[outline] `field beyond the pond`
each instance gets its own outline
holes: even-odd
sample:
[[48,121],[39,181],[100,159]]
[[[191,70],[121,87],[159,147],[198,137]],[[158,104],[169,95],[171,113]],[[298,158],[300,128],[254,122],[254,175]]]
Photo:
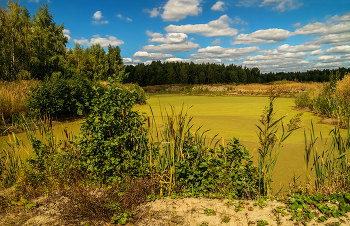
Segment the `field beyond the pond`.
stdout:
[[[175,110],[178,114],[184,105],[184,111],[187,111],[189,116],[193,116],[194,129],[203,126],[202,130],[211,129],[207,134],[207,138],[211,138],[218,134],[217,138],[220,139],[221,137],[225,139],[225,145],[233,137],[238,138],[249,150],[256,160],[259,143],[257,134],[259,122],[264,109],[268,102],[268,97],[238,96],[187,96],[175,94],[151,94],[146,105],[139,106],[134,109],[141,112],[145,112],[147,116],[152,116],[150,108],[152,108],[157,124],[162,122],[161,117],[160,106],[164,111],[165,107],[170,112],[171,106],[175,106]],[[304,150],[305,148],[304,129],[309,136],[311,125],[313,121],[316,137],[321,131],[324,140],[335,126],[317,123],[322,119],[309,112],[304,112],[301,118],[301,128],[293,133],[285,142],[279,157],[274,171],[273,184],[274,191],[281,189],[288,192],[288,186],[294,176],[302,178],[299,182],[303,183],[305,170],[304,163]],[[294,110],[294,98],[277,98],[275,104],[276,119],[282,116],[287,116],[282,120],[286,126],[292,117],[301,112]],[[322,150],[320,143],[318,150]]]

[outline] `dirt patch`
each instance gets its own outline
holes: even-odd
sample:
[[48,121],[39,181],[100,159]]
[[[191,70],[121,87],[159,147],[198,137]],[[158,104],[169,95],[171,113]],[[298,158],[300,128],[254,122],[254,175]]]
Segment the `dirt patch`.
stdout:
[[[299,222],[289,220],[291,215],[284,216],[282,213],[277,213],[274,209],[279,206],[287,209],[286,203],[275,201],[266,201],[267,206],[263,208],[254,205],[254,201],[250,201],[242,200],[242,210],[236,211],[234,205],[226,205],[230,201],[235,204],[241,201],[237,200],[198,198],[186,198],[172,199],[168,197],[152,202],[145,202],[133,208],[132,215],[134,221],[126,225],[144,226],[152,225],[156,226],[171,225],[186,225],[190,226],[223,225],[248,226],[255,226],[259,220],[264,220],[268,222],[270,226],[280,225],[287,226],[303,225]],[[48,196],[43,196],[30,200],[29,203],[36,203],[36,208],[27,209],[23,206],[13,206],[6,208],[6,211],[0,211],[0,225],[100,225],[112,225],[109,220],[93,219],[85,219],[79,218],[67,221],[64,216],[64,209],[72,201],[71,197],[67,197],[66,192],[62,191],[58,191]],[[323,223],[316,223],[316,219],[323,216],[317,209],[313,209],[317,217],[312,220],[308,220],[307,225],[315,225],[326,226],[335,225],[334,222],[342,222],[342,225],[350,225],[350,212],[338,218],[331,218]],[[0,191],[1,198],[4,194],[9,195],[14,189]],[[210,214],[205,213],[208,209],[212,210]],[[100,194],[100,191],[96,191],[93,195]]]
[[[282,213],[277,213],[273,210],[280,205],[286,209],[286,204],[275,201],[268,201],[266,207],[262,208],[254,206],[254,201],[244,201],[243,210],[236,212],[234,206],[224,205],[230,200],[226,199],[189,198],[181,199],[177,199],[163,198],[165,199],[156,200],[155,202],[145,203],[137,207],[134,212],[135,225],[160,225],[190,225],[188,226],[221,225],[250,226],[257,225],[257,220],[266,220],[270,226],[280,225],[287,226],[303,225],[295,221],[289,221],[291,215],[284,216]],[[309,221],[306,225],[332,225],[332,222],[342,222],[346,225],[350,225],[350,216],[349,212],[346,216],[342,216],[339,218],[332,218],[323,223],[316,223],[315,219]],[[213,210],[212,216],[208,216],[204,210],[211,209]],[[323,215],[317,210],[315,210],[316,214],[320,217]],[[240,201],[236,200],[232,203],[237,203]],[[224,218],[229,222],[223,222]]]

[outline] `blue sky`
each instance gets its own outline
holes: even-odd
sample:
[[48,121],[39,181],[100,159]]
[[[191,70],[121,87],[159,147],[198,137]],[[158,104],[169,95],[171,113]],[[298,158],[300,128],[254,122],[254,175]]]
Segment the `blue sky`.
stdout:
[[19,5],[27,7],[32,16],[41,4],[47,3],[51,14],[54,14],[54,22],[65,25],[65,34],[69,39],[68,48],[73,48],[76,41],[85,47],[99,42],[104,48],[110,44],[120,46],[122,55],[125,64],[149,63],[153,60],[170,61],[179,61],[200,63],[205,62],[244,65],[248,67],[257,67],[263,72],[276,71],[302,71],[327,68],[350,67],[350,0],[344,0],[185,0],[108,0],[102,1],[82,0],[51,0],[47,1],[39,0],[22,0]]

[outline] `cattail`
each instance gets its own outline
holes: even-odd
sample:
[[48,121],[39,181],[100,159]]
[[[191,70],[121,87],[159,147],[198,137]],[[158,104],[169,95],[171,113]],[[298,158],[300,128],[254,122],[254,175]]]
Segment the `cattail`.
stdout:
[[122,114],[123,120],[124,122],[124,111],[122,109]]
[[204,156],[204,150],[202,148],[202,156]]
[[142,127],[141,126],[139,127],[140,135],[142,135]]
[[46,118],[44,114],[43,118],[45,126],[46,124]]
[[64,130],[66,137],[67,138],[68,138],[68,134],[67,129],[66,127]]
[[173,126],[173,122],[172,118],[170,118],[171,128],[172,137],[174,138],[174,131]]
[[181,124],[181,115],[179,113],[179,128]]
[[148,122],[148,126],[150,129],[150,118],[151,117],[147,116]]

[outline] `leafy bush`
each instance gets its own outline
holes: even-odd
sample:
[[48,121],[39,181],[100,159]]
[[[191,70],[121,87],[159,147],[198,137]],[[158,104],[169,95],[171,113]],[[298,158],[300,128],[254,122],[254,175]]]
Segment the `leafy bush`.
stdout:
[[221,145],[217,150],[209,148],[204,153],[204,150],[199,150],[194,146],[187,148],[187,158],[181,161],[175,162],[176,170],[175,177],[179,187],[185,187],[185,191],[204,192],[210,192],[233,193],[237,197],[253,197],[256,195],[258,183],[258,176],[256,166],[253,166],[249,152],[235,137],[225,147]]
[[67,80],[62,77],[59,72],[51,76],[50,78],[46,78],[42,83],[31,87],[29,95],[26,99],[27,105],[29,109],[29,115],[33,117],[40,117],[44,115],[56,116],[76,115],[79,109],[81,114],[87,110],[84,104],[85,103],[90,101],[93,95],[93,86],[98,86],[97,83],[92,82],[80,76],[76,76],[71,79]]
[[145,153],[145,149],[146,135],[144,129],[142,128],[145,118],[137,112],[132,110],[133,105],[137,96],[133,90],[123,89],[113,84],[115,80],[109,79],[106,91],[101,95],[98,88],[94,87],[95,95],[90,102],[84,104],[89,107],[90,113],[81,126],[81,133],[79,137],[79,148],[82,152],[81,159],[82,166],[94,177],[99,180],[109,181],[114,180],[123,175],[142,175],[145,169],[142,164]]

